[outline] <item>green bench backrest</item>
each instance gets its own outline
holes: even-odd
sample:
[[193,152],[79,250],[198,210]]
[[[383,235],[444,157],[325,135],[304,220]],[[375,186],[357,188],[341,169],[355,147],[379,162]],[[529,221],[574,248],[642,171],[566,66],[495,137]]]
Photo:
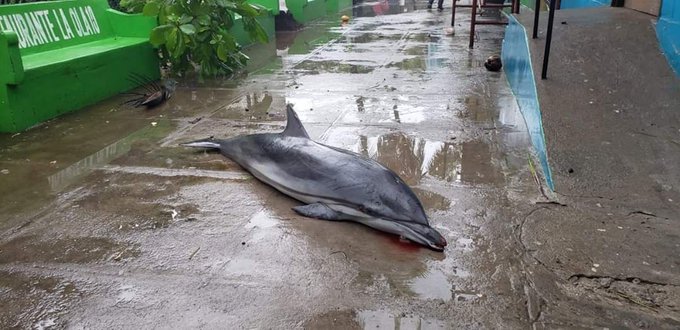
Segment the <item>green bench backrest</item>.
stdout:
[[113,36],[113,31],[108,20],[106,10],[110,8],[106,0],[67,0],[59,1],[43,2],[0,6],[0,30],[12,30],[18,35],[21,54],[26,55],[89,42]]

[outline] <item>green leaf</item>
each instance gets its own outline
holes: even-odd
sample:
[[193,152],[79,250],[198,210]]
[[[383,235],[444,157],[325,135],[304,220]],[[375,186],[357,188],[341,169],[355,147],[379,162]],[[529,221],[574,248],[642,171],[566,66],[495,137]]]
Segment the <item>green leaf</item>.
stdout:
[[158,15],[160,11],[160,7],[159,3],[155,2],[151,1],[153,2],[147,2],[144,6],[142,11],[143,15],[148,16],[154,16]]
[[165,35],[167,29],[165,29],[160,26],[151,30],[150,35],[149,41],[153,46],[157,47],[165,43],[166,39]]
[[243,20],[244,29],[248,32],[250,37],[262,43],[268,43],[268,37],[267,33],[262,26],[256,19],[252,18],[244,17]]
[[166,34],[166,42],[165,44],[167,49],[171,56],[174,52],[176,48],[177,44],[178,36],[178,30],[174,27],[170,32]]
[[201,15],[203,16],[199,16],[197,19],[200,25],[207,26],[208,26],[212,23],[211,22],[210,16],[206,15]]
[[254,17],[259,16],[262,12],[258,9],[260,8],[247,3],[243,3],[239,4],[234,4],[233,6],[225,7],[226,8],[231,10],[234,12],[239,14],[244,17]]
[[183,38],[178,38],[176,47],[175,47],[174,51],[171,51],[171,56],[176,59],[183,55],[186,49],[186,45]]
[[227,61],[227,60],[229,56],[229,52],[226,48],[224,44],[224,42],[217,47],[217,55],[220,60],[224,62]]
[[198,33],[196,36],[196,40],[201,43],[207,41],[210,36],[210,34],[208,33],[202,33],[205,31],[201,31],[201,33]]
[[162,25],[165,24],[167,24],[168,20],[167,15],[167,7],[163,6],[161,6],[160,9],[158,16],[158,23]]
[[194,25],[192,24],[184,24],[179,27],[183,33],[187,34],[188,35],[192,35],[196,33],[196,29]]
[[185,76],[193,72],[198,73],[200,79],[206,76],[233,74],[246,64],[249,58],[240,52],[242,48],[229,31],[234,27],[235,17],[239,17],[251,39],[263,42],[267,41],[267,35],[265,30],[255,18],[267,11],[257,5],[248,4],[245,0],[120,0],[129,5],[129,12],[136,6],[137,13],[143,10],[145,14],[157,14],[160,26],[153,28],[149,36],[149,41],[154,45],[159,46],[159,52],[163,62],[170,62],[172,71],[170,75],[179,76]]
[[179,24],[185,24],[190,23],[193,19],[193,17],[185,14],[183,14],[180,19],[179,22]]
[[237,44],[235,39],[232,35],[227,32],[223,32],[221,35],[223,42],[223,44],[229,52],[236,52],[237,50]]
[[232,1],[228,0],[217,0],[215,1],[218,6],[225,8],[233,8],[237,5]]

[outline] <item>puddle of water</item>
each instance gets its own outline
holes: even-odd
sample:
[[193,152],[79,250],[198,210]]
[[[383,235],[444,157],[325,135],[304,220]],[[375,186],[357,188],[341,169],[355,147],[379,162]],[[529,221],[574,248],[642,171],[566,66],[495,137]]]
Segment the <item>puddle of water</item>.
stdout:
[[74,163],[54,174],[46,177],[52,192],[58,192],[90,173],[95,169],[100,167],[125,154],[130,150],[133,143],[142,140],[159,139],[165,136],[174,127],[170,121],[163,120],[158,122],[153,126],[147,126],[117,141],[94,153]]
[[431,210],[444,211],[449,209],[451,205],[451,201],[447,198],[441,195],[434,192],[429,191],[415,187],[412,187],[412,189],[422,203],[427,212],[427,210]]
[[310,74],[318,74],[322,72],[329,73],[341,73],[360,74],[364,74],[372,72],[374,68],[362,65],[348,63],[344,63],[341,61],[324,61],[306,60],[295,65],[295,69],[300,70],[306,70]]
[[490,145],[480,141],[471,141],[462,144],[461,153],[461,178],[463,182],[467,182],[473,184],[496,184],[501,183],[503,179],[502,174],[498,171],[497,167],[492,164]]
[[446,325],[444,321],[430,318],[424,318],[413,315],[408,315],[405,313],[394,313],[384,310],[362,310],[357,312],[357,317],[362,329],[376,329],[399,330],[411,329],[415,330],[436,329],[446,329]]
[[0,327],[4,329],[27,329],[31,328],[36,329],[42,328],[47,329],[64,328],[66,322],[61,318],[73,303],[81,299],[84,292],[73,283],[66,281],[61,277],[33,275],[25,273],[0,271],[0,290],[3,299],[0,300]]
[[279,56],[285,57],[289,55],[297,55],[308,54],[319,46],[339,37],[343,31],[329,29],[329,27],[337,25],[335,22],[325,21],[321,21],[310,23],[306,28],[296,31],[276,32],[276,49]]
[[279,221],[272,217],[269,211],[264,210],[259,212],[252,216],[248,222],[246,223],[245,228],[250,229],[255,228],[259,228],[263,229],[275,227],[279,224]]
[[250,92],[236,98],[226,103],[214,113],[210,118],[238,119],[243,120],[272,121],[281,121],[285,120],[285,106],[286,102],[285,97],[279,94],[275,94],[265,91],[261,92]]
[[415,57],[410,58],[397,62],[390,63],[387,67],[394,67],[405,70],[418,71],[443,72],[442,68],[450,67],[450,50],[443,48],[441,44],[437,42],[440,37],[428,34],[427,35],[419,34],[411,36],[410,38],[419,39],[426,44],[414,46],[404,49],[404,54]]
[[[499,165],[492,161],[492,151],[487,142],[474,140],[461,143],[440,141],[411,136],[401,132],[388,133],[380,135],[370,136],[359,133],[353,128],[336,128],[328,136],[328,144],[351,150],[377,161],[394,171],[410,186],[417,186],[425,177],[429,177],[448,182],[457,182],[465,184],[501,184],[505,178],[500,171]],[[447,203],[435,195],[422,194],[432,198],[430,206],[436,209],[443,209],[447,208]]]
[[212,180],[209,178],[182,176],[171,178],[153,175],[130,173],[115,173],[111,174],[99,171],[92,174],[82,190],[83,195],[76,198],[73,205],[83,212],[90,212],[102,216],[110,216],[110,220],[98,224],[112,227],[116,230],[151,230],[168,227],[186,219],[199,212],[197,204],[181,203],[167,200],[180,193],[180,189]]
[[438,270],[431,270],[420,276],[415,277],[409,284],[410,289],[421,299],[439,299],[445,301],[451,300],[452,292],[452,285],[448,280],[445,274]]
[[375,1],[364,1],[355,5],[352,10],[353,17],[372,17],[386,15],[392,15],[415,11],[418,7],[415,0],[400,0],[396,1],[380,0]]
[[410,185],[417,185],[425,175],[430,175],[446,181],[452,181],[455,175],[455,166],[460,159],[456,145],[444,142],[412,137],[402,133],[392,133],[374,137],[360,136],[358,145],[354,147],[356,151],[376,160],[394,171]]
[[250,259],[242,258],[234,259],[230,260],[225,268],[225,271],[232,274],[245,275],[255,275],[262,272],[259,270],[265,270],[266,268],[258,262],[254,260]]
[[361,327],[357,320],[357,316],[355,311],[341,310],[332,311],[319,315],[315,316],[311,319],[305,322],[304,329],[336,329],[359,330]]
[[458,113],[459,117],[476,122],[485,123],[493,123],[497,115],[492,106],[488,104],[486,97],[475,95],[470,95],[459,100],[462,105],[462,110]]
[[367,33],[349,33],[344,37],[342,41],[346,43],[355,43],[359,44],[366,43],[371,43],[377,41],[387,41],[392,42],[401,38],[401,34],[389,34]]
[[174,122],[163,117],[170,107],[166,104],[162,108],[146,111],[118,106],[118,102],[125,98],[121,96],[107,100],[95,105],[50,121],[39,127],[14,135],[0,135],[0,168],[9,168],[10,174],[0,176],[0,194],[4,196],[0,211],[8,217],[0,221],[0,225],[5,226],[17,225],[11,220],[24,219],[39,211],[67,187],[79,181],[97,168],[107,164],[126,154],[134,144],[143,141],[156,141],[167,135],[175,126]]
[[107,260],[115,258],[119,260],[136,257],[140,254],[139,250],[125,244],[117,242],[107,238],[89,237],[78,237],[56,238],[52,237],[46,241],[41,240],[36,236],[30,235],[28,236],[20,236],[0,245],[0,264],[5,264],[17,262],[37,262],[60,263],[88,263]]

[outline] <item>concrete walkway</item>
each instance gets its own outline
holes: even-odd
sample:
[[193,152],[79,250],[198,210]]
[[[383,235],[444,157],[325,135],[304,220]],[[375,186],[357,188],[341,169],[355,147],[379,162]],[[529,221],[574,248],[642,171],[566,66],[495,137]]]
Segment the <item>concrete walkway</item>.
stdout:
[[[680,326],[680,150],[680,81],[674,74],[659,48],[652,17],[631,9],[607,8],[556,11],[547,81],[540,79],[547,14],[541,15],[541,38],[530,42],[545,133],[556,189],[556,198],[566,206],[547,206],[536,210],[524,223],[523,243],[540,266],[535,276],[535,290],[540,306],[536,321],[544,327],[590,327],[594,325],[630,328],[676,328]],[[528,10],[519,17],[530,34],[533,24],[533,13]],[[560,297],[553,292],[567,293]]]
[[[240,80],[214,81],[200,86],[184,82],[168,105],[148,112],[119,106],[122,96],[21,134],[0,136],[0,328],[242,328],[491,329],[627,327],[672,328],[678,326],[677,263],[677,226],[671,226],[673,215],[654,208],[629,207],[614,194],[605,198],[557,196],[567,207],[546,202],[536,186],[528,165],[530,146],[524,123],[503,73],[488,73],[481,64],[489,55],[500,53],[502,28],[490,26],[479,28],[474,51],[467,48],[469,15],[461,11],[454,36],[445,34],[450,14],[425,11],[425,3],[367,3],[354,9],[349,26],[340,26],[338,17],[314,23],[298,33],[277,35],[277,41],[251,50],[253,73]],[[298,216],[291,209],[297,202],[258,182],[234,163],[217,154],[183,148],[178,143],[209,136],[226,137],[247,133],[280,131],[284,124],[284,104],[291,102],[314,140],[370,156],[394,170],[414,189],[424,205],[431,222],[450,242],[444,253],[433,252],[357,224],[320,221]],[[563,177],[558,182],[558,193],[586,195],[579,190],[566,191]],[[657,193],[678,193],[669,175],[670,188]],[[574,164],[575,175],[589,171]]]
[[[337,17],[315,23],[296,34],[280,34],[275,43],[251,50],[254,72],[243,80],[182,87],[165,107],[148,112],[118,106],[122,98],[109,101],[16,136],[2,136],[0,152],[3,192],[0,255],[0,327],[65,326],[76,328],[315,328],[397,328],[406,329],[526,327],[529,321],[524,301],[523,277],[512,230],[514,215],[522,211],[525,196],[537,194],[527,167],[529,146],[522,119],[502,73],[489,73],[481,65],[488,55],[499,54],[503,28],[481,29],[476,50],[467,50],[467,34],[446,35],[448,14],[425,11],[411,2],[402,6],[369,4],[355,8],[352,23],[342,28]],[[208,136],[225,137],[247,133],[281,131],[287,102],[292,103],[314,140],[371,156],[396,171],[419,194],[433,225],[450,241],[445,253],[433,252],[356,224],[321,221],[297,216],[290,208],[300,204],[257,181],[221,155],[179,147],[178,143]]]

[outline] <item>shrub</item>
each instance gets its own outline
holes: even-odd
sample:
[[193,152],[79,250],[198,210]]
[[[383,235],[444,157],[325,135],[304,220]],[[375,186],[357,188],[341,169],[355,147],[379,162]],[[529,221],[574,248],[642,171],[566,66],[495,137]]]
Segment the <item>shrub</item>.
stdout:
[[129,12],[142,13],[149,16],[158,16],[159,25],[152,30],[150,36],[150,42],[155,46],[159,47],[162,60],[168,64],[173,75],[181,76],[193,71],[197,71],[201,77],[233,73],[246,64],[248,57],[241,52],[242,48],[228,30],[234,25],[235,17],[241,16],[244,27],[252,39],[261,42],[267,42],[267,33],[255,18],[265,12],[264,8],[248,3],[243,0],[122,0],[119,5]]

